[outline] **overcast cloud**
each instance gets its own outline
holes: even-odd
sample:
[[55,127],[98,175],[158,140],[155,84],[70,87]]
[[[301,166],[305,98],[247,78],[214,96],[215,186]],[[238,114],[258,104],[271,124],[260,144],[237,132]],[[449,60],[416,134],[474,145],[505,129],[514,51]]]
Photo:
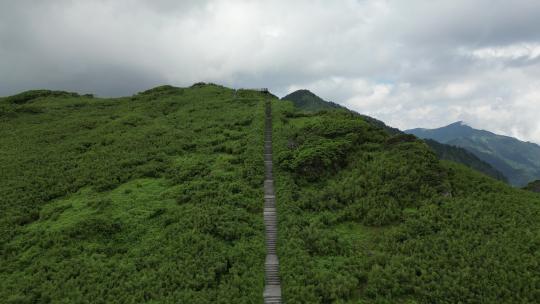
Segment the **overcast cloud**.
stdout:
[[298,88],[307,88],[324,98],[377,118],[402,129],[416,127],[436,127],[462,120],[476,127],[540,143],[540,1],[513,0],[383,1],[245,1],[225,0],[205,1],[151,0],[42,1],[0,0],[0,96],[35,88],[63,89],[108,96],[128,95],[163,83],[184,86],[200,81],[210,81],[233,87],[269,87],[272,92],[280,96]]

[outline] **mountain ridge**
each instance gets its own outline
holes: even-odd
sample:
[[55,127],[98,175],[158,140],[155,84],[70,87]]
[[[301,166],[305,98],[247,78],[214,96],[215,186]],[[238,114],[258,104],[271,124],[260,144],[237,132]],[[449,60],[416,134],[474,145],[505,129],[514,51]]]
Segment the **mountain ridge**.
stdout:
[[300,109],[306,111],[318,111],[327,109],[331,109],[346,108],[338,104],[330,101],[327,101],[323,99],[309,90],[307,89],[301,89],[294,91],[281,98],[281,100],[287,100],[292,101],[295,106]]
[[[287,100],[293,102],[296,108],[302,111],[311,112],[330,110],[338,110],[340,109],[352,112],[374,125],[383,129],[391,135],[400,135],[405,133],[400,130],[389,126],[379,120],[363,114],[358,113],[354,111],[333,102],[326,101],[309,90],[303,89],[293,92],[281,98],[281,100]],[[425,141],[435,152],[440,159],[452,161],[463,164],[467,166],[494,178],[506,182],[507,178],[499,171],[466,150],[457,146],[442,144],[432,141]]]
[[452,161],[462,164],[468,167],[483,173],[496,179],[504,182],[508,182],[507,178],[504,175],[501,171],[496,169],[491,165],[477,157],[476,155],[470,152],[463,148],[449,144],[443,144],[431,139],[425,139],[426,144],[433,149],[440,159]]
[[405,132],[419,137],[432,139],[444,144],[452,145],[466,149],[504,174],[512,185],[522,187],[534,180],[540,178],[540,145],[530,142],[525,142],[509,136],[501,135],[488,131],[475,129],[461,122],[457,122],[446,126],[434,129],[418,128],[407,130]]

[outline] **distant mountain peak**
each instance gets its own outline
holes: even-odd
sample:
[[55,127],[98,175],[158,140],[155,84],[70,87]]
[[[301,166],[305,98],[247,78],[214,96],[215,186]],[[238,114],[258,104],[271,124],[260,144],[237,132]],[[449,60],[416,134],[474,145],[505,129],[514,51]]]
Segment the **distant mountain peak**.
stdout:
[[332,109],[338,108],[342,108],[341,106],[335,103],[327,101],[321,98],[312,92],[306,89],[299,89],[281,98],[283,100],[287,100],[293,102],[296,107],[302,110],[307,111],[311,111],[316,112],[316,111]]
[[446,126],[447,127],[443,127],[441,128],[452,127],[464,127],[471,128],[471,126],[465,122],[463,121],[459,121],[452,123]]
[[424,139],[432,139],[442,143],[457,146],[465,149],[474,154],[479,158],[503,173],[508,179],[510,183],[516,186],[523,186],[532,181],[540,178],[540,146],[523,142],[515,138],[496,134],[489,131],[472,128],[462,121],[458,121],[447,126],[434,129],[416,129],[406,130],[405,132]]
[[289,95],[295,93],[299,93],[308,94],[316,96],[316,94],[314,94],[314,93],[307,89],[299,89],[294,91],[290,93],[289,94]]
[[289,98],[288,100],[294,101],[295,99],[302,98],[312,98],[318,101],[323,101],[321,102],[329,103],[329,102],[323,99],[311,91],[307,89],[298,89],[288,94],[282,98],[280,99],[285,99]]

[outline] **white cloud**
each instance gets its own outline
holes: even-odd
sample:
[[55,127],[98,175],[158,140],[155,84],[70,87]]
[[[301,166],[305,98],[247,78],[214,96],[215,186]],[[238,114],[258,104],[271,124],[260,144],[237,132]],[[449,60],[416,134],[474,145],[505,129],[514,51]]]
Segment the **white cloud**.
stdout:
[[280,96],[294,89],[308,88],[322,97],[374,116],[400,128],[435,127],[463,119],[474,126],[540,142],[540,128],[538,124],[540,75],[540,2],[531,0],[500,1],[480,0],[431,1],[415,0],[274,1],[222,0],[194,1],[158,0],[42,1],[23,0],[0,2],[0,95],[12,94],[25,89],[44,87],[97,93],[103,95],[127,95],[163,83],[187,85],[197,81],[212,81],[235,87],[267,87]]
[[443,89],[443,93],[449,98],[453,99],[458,98],[462,98],[466,97],[475,90],[475,83],[459,82],[457,83],[450,83],[445,85]]
[[522,58],[532,60],[540,57],[540,43],[520,43],[499,47],[486,47],[472,50],[468,53],[473,56],[482,59],[505,59],[514,60]]

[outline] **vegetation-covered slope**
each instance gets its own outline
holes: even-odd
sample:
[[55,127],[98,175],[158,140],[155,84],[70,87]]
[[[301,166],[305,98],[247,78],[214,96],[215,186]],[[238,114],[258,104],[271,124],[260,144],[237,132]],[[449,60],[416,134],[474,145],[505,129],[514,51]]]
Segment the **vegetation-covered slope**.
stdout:
[[263,293],[264,243],[261,200],[263,175],[262,158],[263,94],[241,90],[234,99],[232,90],[210,85],[190,88],[160,87],[129,98],[97,99],[56,94],[29,100],[20,104],[3,99],[0,123],[0,166],[2,170],[0,177],[0,238],[0,303],[251,303]]
[[[190,88],[159,87],[129,98],[107,99],[71,96],[42,96],[19,104],[0,99],[1,181],[0,298],[9,303],[256,303],[262,301],[264,250],[262,214],[264,99],[274,97],[253,91],[238,91],[212,85],[200,85]],[[341,109],[314,113],[298,112],[290,102],[273,99],[274,164],[279,226],[278,243],[284,296],[286,303],[454,303],[461,302],[534,303],[540,296],[540,198],[537,194],[511,188],[459,165],[440,161],[426,144],[406,134],[392,135],[356,114]]]
[[433,129],[415,129],[404,131],[422,138],[429,138],[439,142],[464,148],[492,166],[504,174],[512,185],[519,186],[524,186],[530,182],[540,178],[540,146],[536,144],[528,142],[523,142],[514,138],[495,134],[487,131],[474,129],[460,122],[458,122],[441,128]]
[[447,160],[462,164],[468,167],[483,173],[496,179],[502,181],[507,182],[506,178],[501,172],[494,168],[489,164],[479,159],[478,157],[464,149],[459,147],[440,143],[434,140],[429,139],[425,139],[425,141],[435,152],[440,159]]
[[[499,171],[477,157],[473,154],[462,148],[455,146],[443,144],[432,140],[425,141],[436,153],[439,158],[443,160],[447,160],[459,163],[499,180],[507,181],[506,177]],[[310,113],[315,113],[319,111],[323,111],[337,109],[346,109],[335,103],[326,101],[316,95],[308,90],[298,90],[282,98],[282,100],[292,101],[298,111]],[[398,129],[387,126],[384,122],[368,116],[356,113],[368,123],[384,130],[391,135],[404,134]]]
[[301,89],[293,92],[281,98],[283,100],[291,101],[297,108],[304,111],[313,112],[332,109],[338,109],[343,107],[338,104],[324,100],[315,94],[310,91],[305,89]]
[[[291,101],[294,105],[298,111],[304,112],[311,113],[328,110],[342,109],[346,109],[346,108],[336,103],[329,101],[323,99],[308,90],[302,89],[291,93],[280,99],[283,100]],[[403,133],[399,130],[388,126],[383,122],[369,116],[358,113],[352,111],[357,115],[361,117],[366,121],[371,124],[382,129],[391,134],[398,134]]]
[[529,183],[524,189],[526,190],[540,193],[540,180],[536,180],[536,181]]
[[422,142],[406,135],[391,136],[347,111],[322,112],[310,115],[295,114],[292,106],[282,103],[274,107],[275,127],[274,151],[280,165],[276,174],[278,208],[280,216],[280,242],[278,247],[282,268],[284,296],[289,303],[326,303],[335,302],[360,303],[534,303],[540,295],[540,209],[540,200],[536,195],[517,190],[456,164],[438,161],[434,153]]

